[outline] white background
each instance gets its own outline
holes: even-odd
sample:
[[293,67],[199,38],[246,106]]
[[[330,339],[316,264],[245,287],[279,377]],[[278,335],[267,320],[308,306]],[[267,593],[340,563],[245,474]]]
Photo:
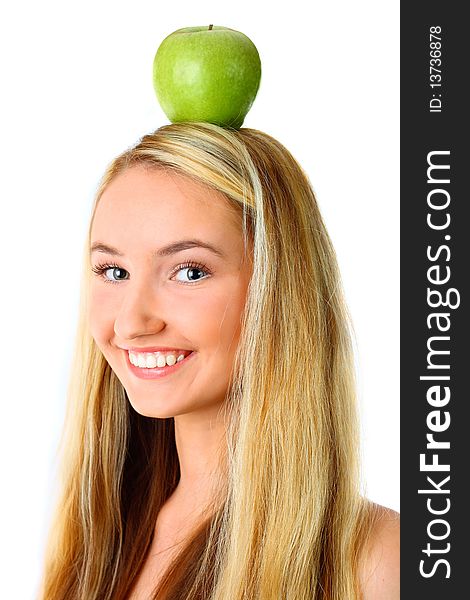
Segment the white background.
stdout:
[[151,72],[154,53],[164,37],[178,28],[212,23],[240,30],[253,39],[262,59],[262,79],[258,96],[243,126],[264,130],[290,149],[309,175],[338,256],[347,299],[356,331],[359,392],[363,432],[363,465],[367,494],[372,500],[399,510],[399,2],[366,0],[264,2],[177,1],[166,3],[153,1],[29,1],[10,4],[0,19],[1,103],[1,249],[2,262],[1,352],[2,416],[0,424],[2,489],[0,501],[2,596],[10,600],[34,598],[54,484],[54,455],[64,414],[66,388],[77,315],[81,253],[93,195],[99,179],[109,161],[143,135],[168,122],[154,95]]

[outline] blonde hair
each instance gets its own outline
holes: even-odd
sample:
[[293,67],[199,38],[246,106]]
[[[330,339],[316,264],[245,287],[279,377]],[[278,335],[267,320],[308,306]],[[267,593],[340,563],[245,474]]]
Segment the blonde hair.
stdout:
[[[196,600],[351,600],[360,597],[358,586],[358,557],[370,530],[370,511],[360,492],[354,367],[350,321],[344,300],[336,257],[308,179],[289,151],[269,135],[253,129],[233,130],[206,123],[181,123],[163,126],[117,157],[108,167],[97,190],[93,213],[105,188],[125,169],[136,167],[169,169],[218,190],[241,213],[245,241],[253,240],[253,268],[230,388],[225,399],[230,409],[225,478],[210,514],[175,560],[153,598]],[[81,307],[65,422],[59,450],[61,458],[60,490],[46,548],[40,600],[125,600],[149,550],[158,511],[177,485],[179,474],[173,419],[155,419],[141,416],[130,407],[125,390],[96,345],[87,327],[90,234],[86,240]]]

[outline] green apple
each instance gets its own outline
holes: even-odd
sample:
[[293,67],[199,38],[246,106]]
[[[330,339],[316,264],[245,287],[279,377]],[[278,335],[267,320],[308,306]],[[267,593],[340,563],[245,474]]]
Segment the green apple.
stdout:
[[248,37],[239,31],[220,26],[204,26],[188,27],[176,30],[165,38],[157,50],[153,64],[153,83],[158,100],[164,112],[171,122],[194,121],[204,121],[227,127],[240,128],[255,99],[261,79],[261,61],[256,47]]

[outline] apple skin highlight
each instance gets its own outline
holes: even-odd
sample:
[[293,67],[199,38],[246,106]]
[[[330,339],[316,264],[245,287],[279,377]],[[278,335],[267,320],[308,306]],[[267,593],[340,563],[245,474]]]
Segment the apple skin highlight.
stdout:
[[261,79],[261,63],[258,51],[252,41],[241,32],[224,27],[213,25],[181,28],[177,30],[165,38],[157,50],[153,64],[153,84],[159,102],[170,122],[204,121],[225,127],[240,128],[257,95]]

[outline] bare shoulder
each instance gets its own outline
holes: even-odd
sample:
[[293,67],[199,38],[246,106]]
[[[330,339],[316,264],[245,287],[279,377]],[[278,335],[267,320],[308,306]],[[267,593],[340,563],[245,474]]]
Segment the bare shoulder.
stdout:
[[373,524],[368,540],[365,545],[361,558],[360,577],[360,582],[362,593],[362,600],[399,600],[400,596],[400,518],[398,513],[388,508],[375,504],[373,506],[374,517]]

